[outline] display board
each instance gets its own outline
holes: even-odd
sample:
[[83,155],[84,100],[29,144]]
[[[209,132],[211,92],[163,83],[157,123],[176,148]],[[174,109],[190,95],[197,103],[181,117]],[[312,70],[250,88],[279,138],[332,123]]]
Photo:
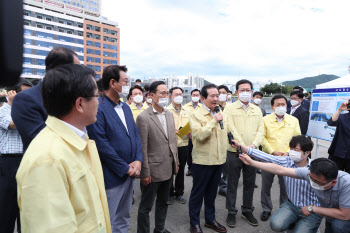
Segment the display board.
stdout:
[[312,93],[309,121],[307,136],[321,139],[329,141],[333,140],[336,128],[328,126],[327,122],[332,116],[343,102],[350,100],[350,87],[345,88],[319,89],[314,89]]

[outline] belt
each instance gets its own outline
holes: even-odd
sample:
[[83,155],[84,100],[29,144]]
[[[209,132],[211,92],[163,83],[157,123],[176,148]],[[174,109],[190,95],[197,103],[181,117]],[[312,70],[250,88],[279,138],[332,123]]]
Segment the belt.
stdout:
[[23,154],[1,154],[0,157],[11,158],[16,158],[23,157]]

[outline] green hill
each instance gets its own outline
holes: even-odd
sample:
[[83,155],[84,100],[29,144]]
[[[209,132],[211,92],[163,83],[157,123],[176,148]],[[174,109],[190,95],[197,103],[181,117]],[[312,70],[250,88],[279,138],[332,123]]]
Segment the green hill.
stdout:
[[312,77],[306,77],[298,80],[290,81],[286,81],[281,84],[285,85],[296,86],[301,86],[305,88],[316,88],[316,85],[319,84],[334,80],[335,79],[339,78],[339,76],[333,75],[321,74],[323,75],[320,75]]

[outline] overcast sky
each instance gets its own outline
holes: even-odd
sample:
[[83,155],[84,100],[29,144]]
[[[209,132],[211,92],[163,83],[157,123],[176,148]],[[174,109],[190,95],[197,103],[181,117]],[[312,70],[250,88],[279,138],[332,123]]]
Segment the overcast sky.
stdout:
[[350,24],[349,17],[350,1],[298,0],[205,0],[102,0],[102,15],[119,23],[120,33],[120,56],[121,64],[128,66],[130,76],[137,78],[172,76],[184,76],[190,73],[194,75],[198,74],[215,83],[220,84],[227,80],[234,82],[241,78],[247,78],[255,82],[279,81],[292,80],[320,74],[334,74],[340,76],[348,74],[348,67],[350,63]]

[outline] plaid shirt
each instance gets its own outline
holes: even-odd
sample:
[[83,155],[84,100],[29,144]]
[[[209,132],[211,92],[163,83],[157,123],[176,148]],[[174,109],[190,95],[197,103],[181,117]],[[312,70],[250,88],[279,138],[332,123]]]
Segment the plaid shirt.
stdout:
[[5,102],[1,108],[0,106],[0,153],[3,154],[22,154],[23,152],[23,146],[22,141],[17,129],[8,129],[9,125],[12,120],[11,115],[11,106],[6,103]]

